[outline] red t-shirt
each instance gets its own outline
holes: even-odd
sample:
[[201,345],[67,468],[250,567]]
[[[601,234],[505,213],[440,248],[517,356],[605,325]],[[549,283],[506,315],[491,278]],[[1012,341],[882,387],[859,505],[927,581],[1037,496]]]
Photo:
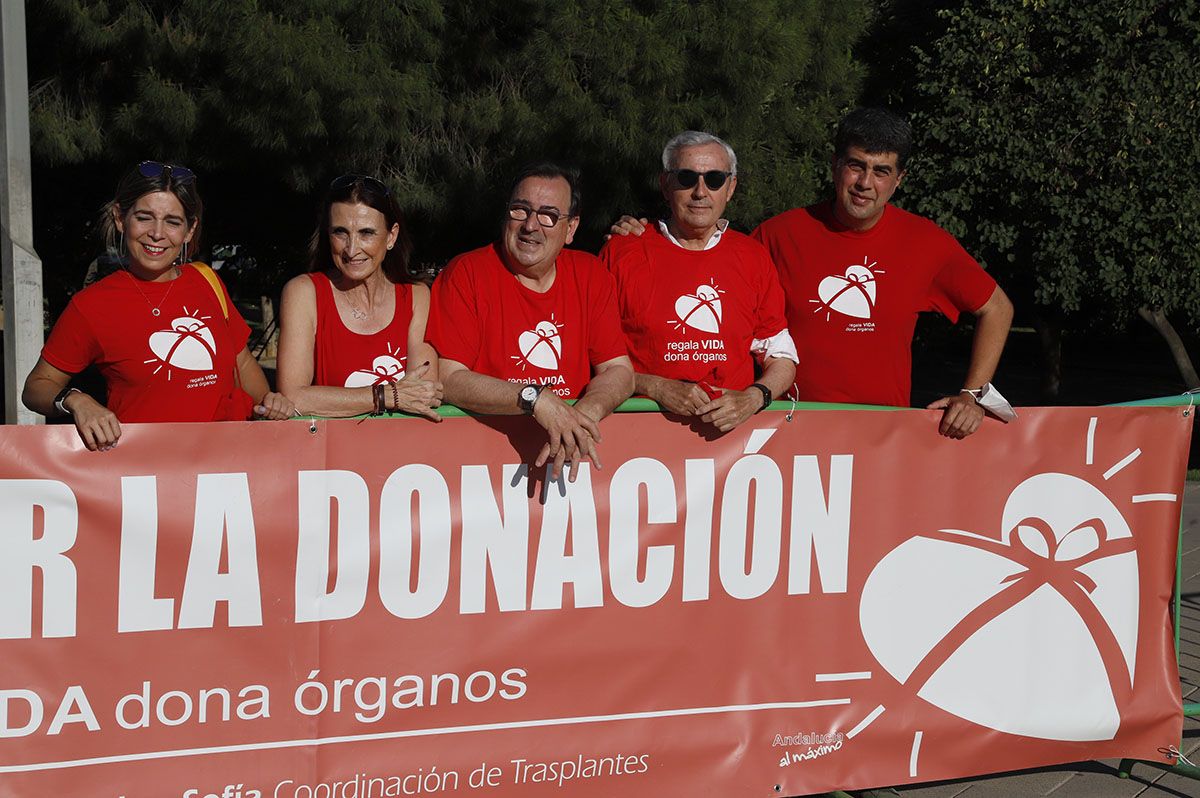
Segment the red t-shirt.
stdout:
[[399,381],[405,375],[406,367],[408,334],[412,318],[412,285],[395,283],[395,310],[391,322],[380,331],[368,335],[356,333],[348,329],[342,321],[335,303],[332,284],[325,274],[318,272],[307,275],[314,284],[317,318],[313,358],[313,384],[340,387],[362,387]]
[[800,357],[796,377],[800,400],[906,406],[910,404],[912,339],[918,312],[936,310],[955,322],[960,311],[976,311],[989,300],[997,284],[952,237],[932,222],[889,204],[878,222],[866,232],[849,231],[835,221],[830,202],[785,212],[762,223],[751,235],[768,247],[784,288],[788,324]]
[[433,288],[427,338],[441,356],[462,363],[473,371],[520,384],[531,383],[547,385],[562,398],[578,398],[591,378],[591,367],[626,354],[616,307],[612,279],[595,256],[566,248],[557,256],[555,280],[549,290],[541,294],[523,286],[503,264],[494,244],[457,256],[436,279]]
[[771,337],[786,329],[783,292],[768,253],[759,243],[736,231],[726,230],[712,249],[697,251],[677,246],[652,225],[640,236],[613,236],[599,253],[615,278],[622,326],[635,371],[678,380],[705,383],[742,391],[755,380],[751,341]]
[[[253,403],[235,381],[234,371],[237,355],[245,348],[250,331],[222,286],[230,316],[227,322],[213,288],[195,268],[185,267],[177,279],[163,283],[141,281],[124,271],[117,271],[74,295],[43,347],[42,357],[54,367],[74,375],[95,362],[108,385],[108,408],[123,422],[151,422],[247,420]],[[151,314],[156,306],[161,315]]]

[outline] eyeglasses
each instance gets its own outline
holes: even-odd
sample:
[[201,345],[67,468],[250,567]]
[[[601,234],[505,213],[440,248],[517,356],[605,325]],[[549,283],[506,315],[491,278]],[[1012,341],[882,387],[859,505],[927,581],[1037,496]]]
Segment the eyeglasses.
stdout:
[[521,203],[513,203],[508,206],[508,217],[514,221],[523,222],[529,218],[531,214],[535,216],[539,225],[546,228],[551,228],[557,225],[562,219],[571,217],[569,213],[564,213],[553,207],[545,207],[535,210],[528,205]]
[[732,174],[732,172],[712,170],[701,173],[690,169],[676,169],[669,172],[676,182],[681,188],[688,189],[694,188],[701,177],[709,190],[715,191],[721,188]]
[[185,184],[196,180],[196,174],[186,167],[179,165],[166,164],[155,161],[146,160],[138,164],[138,172],[144,177],[153,179],[165,176],[176,184]]
[[377,178],[362,174],[348,173],[334,179],[329,186],[330,191],[336,191],[348,188],[356,184],[360,184],[369,191],[391,197],[391,191],[384,183]]

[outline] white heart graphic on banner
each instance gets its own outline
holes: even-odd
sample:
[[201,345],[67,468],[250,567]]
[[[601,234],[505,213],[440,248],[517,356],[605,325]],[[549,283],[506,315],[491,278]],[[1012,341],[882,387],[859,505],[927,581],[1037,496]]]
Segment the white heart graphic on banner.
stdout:
[[682,323],[695,329],[719,335],[722,311],[722,307],[718,291],[712,285],[700,285],[694,295],[683,295],[676,300],[674,309]]
[[558,370],[561,353],[561,341],[557,327],[552,322],[542,321],[532,330],[521,333],[518,340],[518,346],[522,358],[531,365],[548,370]]
[[356,370],[347,376],[344,387],[364,387],[399,381],[404,377],[405,369],[401,361],[390,355],[381,355],[374,359],[370,370],[362,369]]
[[1001,539],[951,529],[912,537],[882,558],[868,578],[860,598],[860,627],[869,649],[886,671],[925,700],[965,720],[999,731],[1050,740],[1080,741],[1113,739],[1120,727],[1121,709],[1131,697],[1138,635],[1138,565],[1131,530],[1113,503],[1091,483],[1066,474],[1046,473],[1029,478],[1012,492],[1003,511]]
[[833,275],[823,278],[818,286],[818,296],[825,306],[846,315],[858,318],[869,319],[876,299],[876,286],[874,274],[864,266],[852,265],[846,268],[845,276]]
[[214,337],[205,323],[195,318],[186,316],[173,319],[170,330],[163,330],[152,333],[149,339],[149,345],[152,352],[158,359],[173,367],[198,371],[208,371],[213,368],[216,348]]

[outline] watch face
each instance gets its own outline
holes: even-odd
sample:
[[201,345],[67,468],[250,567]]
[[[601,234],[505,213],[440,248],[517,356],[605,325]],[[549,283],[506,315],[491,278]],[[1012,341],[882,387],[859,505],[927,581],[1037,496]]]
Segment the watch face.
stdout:
[[520,395],[523,400],[527,402],[532,402],[537,398],[538,394],[537,390],[532,386],[526,386],[521,390]]

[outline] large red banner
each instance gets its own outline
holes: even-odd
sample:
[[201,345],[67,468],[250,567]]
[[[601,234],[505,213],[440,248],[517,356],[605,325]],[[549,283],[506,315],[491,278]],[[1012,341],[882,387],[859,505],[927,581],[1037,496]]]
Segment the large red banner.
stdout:
[[527,469],[543,437],[527,418],[131,426],[111,453],[86,453],[70,427],[0,429],[0,796],[363,798],[404,795],[788,795],[930,780],[1116,755],[1158,760],[1181,738],[1181,712],[1168,611],[1191,419],[1176,408],[1027,409],[1009,426],[990,421],[965,442],[940,438],[932,411],[767,413],[721,438],[657,414],[620,414],[603,422],[602,468],[583,466],[576,482],[551,482]]

